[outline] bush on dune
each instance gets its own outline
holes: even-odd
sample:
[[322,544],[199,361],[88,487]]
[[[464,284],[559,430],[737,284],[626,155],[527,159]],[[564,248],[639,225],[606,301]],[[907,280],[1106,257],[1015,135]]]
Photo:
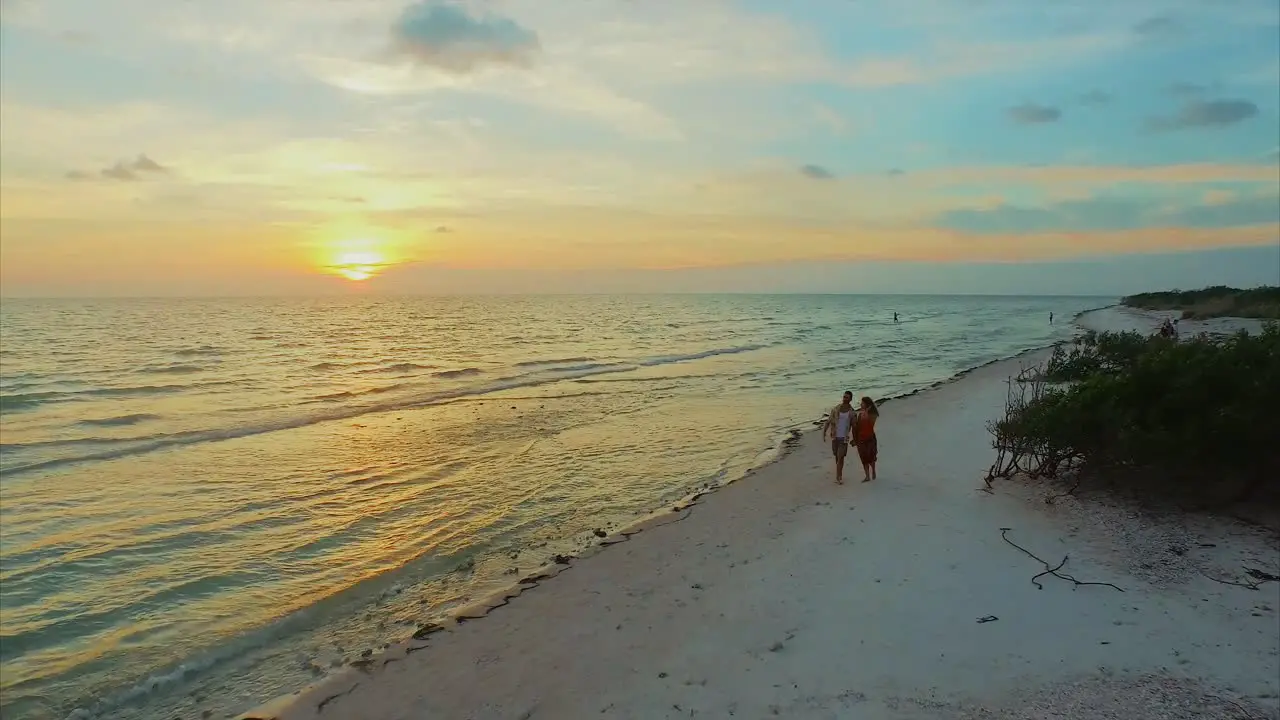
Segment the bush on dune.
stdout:
[[1056,347],[1045,369],[1048,379],[1056,382],[1081,380],[1096,374],[1116,374],[1131,366],[1147,348],[1149,339],[1136,333],[1101,333],[1089,331],[1083,335],[1066,351],[1060,346]]
[[1035,478],[1055,478],[1069,473],[1079,482],[1103,482],[1148,496],[1206,506],[1253,500],[1280,504],[1280,326],[1271,323],[1262,334],[1196,338],[1182,342],[1130,333],[1087,333],[1066,350],[1059,346],[1043,368],[1034,368],[1012,384],[1005,416],[989,425],[998,454],[987,480],[1019,473]]
[[1266,286],[1248,289],[1240,289],[1224,286],[1214,286],[1198,290],[1143,293],[1123,298],[1122,305],[1151,310],[1179,310],[1183,319],[1199,319],[1232,316],[1236,317],[1280,319],[1280,287]]

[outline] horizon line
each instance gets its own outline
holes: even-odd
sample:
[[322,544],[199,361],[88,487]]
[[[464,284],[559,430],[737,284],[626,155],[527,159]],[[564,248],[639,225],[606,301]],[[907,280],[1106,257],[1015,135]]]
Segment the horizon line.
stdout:
[[[791,296],[814,297],[990,297],[1013,298],[1072,298],[1095,299],[1121,298],[1127,295],[1101,294],[1061,294],[944,292],[940,293],[920,292],[808,292],[788,291],[766,292],[728,291],[625,291],[621,292],[525,292],[385,293],[340,292],[316,294],[240,295],[236,294],[180,295],[0,295],[0,301],[15,300],[198,300],[243,299],[247,300],[363,298],[378,299],[413,298],[490,297],[601,297],[706,296]],[[1171,289],[1151,292],[1177,292],[1182,290]]]

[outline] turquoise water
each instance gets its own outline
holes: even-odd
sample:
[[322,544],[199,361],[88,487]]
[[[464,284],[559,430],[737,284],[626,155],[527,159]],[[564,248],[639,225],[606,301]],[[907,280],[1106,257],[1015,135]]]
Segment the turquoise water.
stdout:
[[973,366],[1070,336],[1069,318],[1108,299],[842,296],[581,296],[561,297],[268,300],[4,301],[0,353],[0,713],[6,718],[172,718],[238,712],[298,687],[370,648],[402,639],[420,622],[509,581],[514,567],[528,570],[594,540],[593,529],[620,525],[708,483],[728,482],[776,456],[791,428],[807,428],[845,389],[881,398],[923,387]]

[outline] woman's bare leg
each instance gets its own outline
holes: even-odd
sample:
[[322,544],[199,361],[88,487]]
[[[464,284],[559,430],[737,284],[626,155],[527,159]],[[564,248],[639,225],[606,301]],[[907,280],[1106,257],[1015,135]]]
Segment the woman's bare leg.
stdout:
[[872,476],[869,464],[863,463],[864,475],[864,480],[861,482],[868,482],[872,480]]

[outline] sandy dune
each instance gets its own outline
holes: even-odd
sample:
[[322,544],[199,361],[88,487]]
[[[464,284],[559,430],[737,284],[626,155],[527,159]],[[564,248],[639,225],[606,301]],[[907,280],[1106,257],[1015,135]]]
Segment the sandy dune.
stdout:
[[[1179,319],[1180,311],[1148,311],[1120,306],[1115,306],[1098,311],[1088,312],[1075,320],[1077,324],[1090,330],[1116,332],[1135,331],[1147,334],[1154,334],[1165,319]],[[1220,317],[1201,320],[1179,320],[1180,334],[1185,338],[1201,333],[1216,334],[1229,334],[1244,330],[1251,333],[1261,332],[1265,321],[1249,318]]]
[[[1036,491],[1006,483],[990,494],[977,490],[992,453],[984,424],[1000,412],[1008,376],[1033,357],[989,365],[952,384],[886,404],[880,425],[881,477],[876,483],[833,485],[829,449],[812,431],[789,456],[663,520],[671,520],[580,561],[486,616],[397,647],[251,717],[395,719],[758,718],[1085,718],[1276,717],[1280,686],[1280,583],[1264,583],[1255,591],[1206,578],[1245,580],[1244,566],[1280,574],[1275,541],[1250,529],[1218,522],[1152,524],[1121,509],[1042,503]],[[1002,539],[1002,527],[1012,541],[1054,565],[1070,555],[1062,572],[1124,589],[1039,577],[1045,567]]]

